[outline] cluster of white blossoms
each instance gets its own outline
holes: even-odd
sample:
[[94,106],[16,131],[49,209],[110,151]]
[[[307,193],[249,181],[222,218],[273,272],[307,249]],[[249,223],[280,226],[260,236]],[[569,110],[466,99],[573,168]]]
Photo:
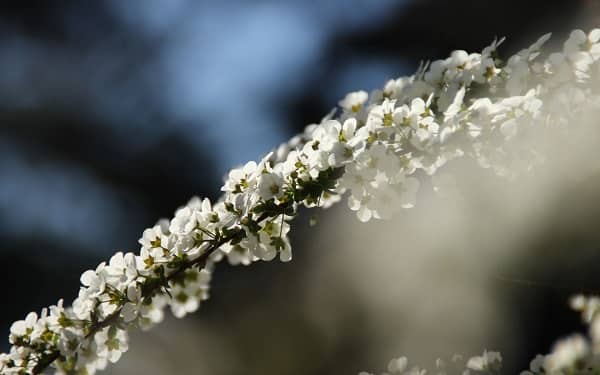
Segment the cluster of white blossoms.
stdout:
[[[530,363],[529,369],[521,372],[520,375],[592,375],[600,373],[600,297],[590,297],[578,295],[571,298],[571,308],[581,312],[583,322],[589,327],[589,335],[574,334],[556,342],[551,353],[546,355],[537,355]],[[381,375],[494,375],[502,375],[502,358],[500,352],[485,351],[481,356],[472,357],[465,361],[461,355],[454,355],[451,361],[436,360],[434,368],[428,369],[417,366],[409,366],[407,358],[403,357],[391,360],[388,366],[388,371]],[[362,371],[359,375],[374,375]]]
[[[502,358],[501,353],[487,350],[480,356],[476,356],[466,359],[461,355],[456,354],[448,361],[438,358],[432,368],[427,368],[414,365],[410,365],[407,357],[401,357],[393,359],[388,363],[387,371],[380,375],[478,375],[499,375],[502,368]],[[374,375],[374,374],[366,372],[360,372],[359,375]]]
[[595,374],[600,372],[600,297],[577,295],[571,298],[571,307],[576,310],[581,312],[582,320],[588,327],[588,335],[574,334],[556,342],[551,353],[545,356],[539,355],[531,362],[531,366],[529,371],[525,371],[520,375],[555,374],[567,374],[572,375]]
[[438,169],[454,158],[469,157],[503,175],[511,176],[516,172],[510,160],[527,160],[531,166],[542,160],[533,140],[540,132],[563,128],[583,108],[600,107],[600,96],[593,91],[591,82],[600,72],[600,28],[587,33],[573,31],[562,51],[548,54],[541,49],[549,34],[505,61],[499,59],[497,49],[503,40],[495,41],[480,53],[454,52],[447,59],[423,64],[414,75],[388,81],[382,90],[350,92],[341,102],[338,116],[333,112],[260,160],[230,171],[222,188],[223,196],[216,202],[195,198],[177,210],[172,220],[163,220],[142,234],[140,253],[118,253],[95,269],[83,273],[79,295],[69,308],[61,302],[13,324],[10,331],[11,351],[0,355],[1,374],[39,374],[51,366],[59,374],[91,374],[118,360],[127,347],[127,331],[135,327],[146,329],[163,320],[163,310],[168,307],[178,318],[195,311],[208,296],[211,273],[216,263],[225,258],[231,263],[248,265],[256,261],[291,260],[292,254],[287,234],[299,207],[328,207],[346,194],[349,206],[361,221],[390,217],[398,210],[413,206],[421,181],[435,174]]

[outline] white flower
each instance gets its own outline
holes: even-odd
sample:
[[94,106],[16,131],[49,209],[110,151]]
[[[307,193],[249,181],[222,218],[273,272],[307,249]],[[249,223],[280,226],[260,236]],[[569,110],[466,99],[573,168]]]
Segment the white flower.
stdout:
[[80,343],[85,335],[83,331],[74,327],[68,326],[70,327],[66,327],[60,331],[60,339],[57,346],[62,355],[69,356],[73,356],[80,348]]
[[418,188],[418,181],[414,178],[406,178],[401,183],[395,184],[391,184],[383,180],[377,181],[373,184],[368,184],[361,194],[354,191],[348,198],[348,205],[351,210],[356,211],[357,216],[360,221],[366,222],[373,218],[381,219],[390,217],[396,211],[401,208],[409,208],[413,206]]
[[200,302],[194,295],[194,291],[189,291],[183,288],[174,288],[173,292],[173,298],[169,304],[172,312],[174,316],[178,318],[182,318],[189,313],[195,312],[199,308]]
[[583,311],[585,308],[587,304],[587,300],[585,296],[581,294],[578,294],[571,297],[569,303],[571,308],[577,311]]
[[367,102],[368,98],[368,93],[364,91],[355,91],[357,92],[352,92],[346,95],[344,99],[339,102],[339,106],[343,108],[344,110],[349,112],[356,113],[360,112],[363,107],[363,105]]
[[475,356],[470,358],[467,362],[466,367],[473,370],[480,371],[491,369],[496,369],[500,366],[502,359],[500,352],[488,351],[484,351],[483,356]]
[[405,372],[403,371],[407,368],[408,362],[408,361],[406,357],[399,357],[401,358],[396,358],[391,360],[388,365],[388,371],[393,374],[400,373]]
[[581,30],[576,30],[572,31],[567,41],[565,42],[563,52],[574,62],[577,69],[586,69],[592,63],[600,58],[600,29],[593,29],[587,35]]
[[283,194],[283,187],[284,181],[283,177],[279,174],[274,172],[265,172],[267,173],[262,173],[258,179],[258,193],[260,197],[264,200],[268,200],[272,198],[280,198]]
[[[393,116],[394,122],[405,128],[411,128],[415,131],[422,128],[421,124],[426,124],[431,123],[433,119],[429,116],[433,113],[429,109],[429,100],[427,103],[420,98],[416,98],[411,101],[410,106],[404,105],[395,109]],[[437,123],[436,126],[436,132],[437,130]]]
[[234,169],[229,172],[228,178],[222,188],[222,191],[230,193],[239,193],[245,191],[249,188],[252,187],[255,182],[254,179],[258,166],[255,161],[251,161],[247,163],[242,167]]
[[181,235],[186,235],[190,233],[193,229],[195,224],[193,221],[194,217],[193,216],[194,211],[190,207],[186,206],[181,208],[176,211],[175,216],[171,221],[169,228],[170,232]]
[[519,374],[522,375],[532,375],[541,373],[545,371],[544,367],[544,363],[546,359],[546,357],[538,354],[530,363],[530,371],[523,371]]
[[163,320],[164,316],[163,308],[168,304],[168,296],[160,294],[153,298],[150,304],[143,303],[140,307],[139,315],[141,318],[139,322],[142,329],[146,330],[152,327],[154,324],[159,323]]
[[142,248],[140,251],[140,255],[136,257],[136,265],[137,269],[140,273],[145,275],[148,274],[158,266],[167,262],[168,260],[169,251],[163,248],[154,247],[150,249]]
[[10,328],[10,342],[15,343],[18,339],[31,334],[37,321],[38,317],[35,312],[30,312],[24,320],[20,320],[13,323]]
[[169,228],[169,221],[164,219],[158,222],[154,227],[144,230],[142,237],[138,241],[141,246],[146,249],[161,248],[168,242]]
[[444,122],[447,122],[453,119],[461,110],[463,105],[465,94],[465,86],[463,86],[457,91],[453,100],[444,113]]
[[316,178],[319,172],[328,169],[330,166],[330,161],[329,154],[320,148],[319,140],[312,140],[305,145],[302,149],[302,153],[306,156],[306,169],[310,178]]
[[[356,123],[356,119],[350,117],[342,124],[335,120],[330,120],[323,123],[317,128],[313,134],[313,141],[308,148],[303,149],[309,156],[309,161],[313,155],[320,159],[316,164],[322,167],[338,167],[344,162],[352,158],[354,153],[354,148],[358,148],[362,145],[361,141],[355,137]],[[320,154],[316,156],[313,151],[319,150]]]
[[231,246],[227,253],[227,257],[230,264],[234,265],[238,265],[240,264],[245,265],[249,265],[256,259],[253,254],[248,247],[245,247],[241,245],[237,244],[236,246]]
[[126,331],[119,329],[114,326],[110,326],[103,329],[95,335],[95,342],[97,346],[97,355],[102,358],[105,358],[112,363],[118,362],[123,352],[128,351],[128,337]]
[[475,81],[478,83],[490,82],[488,83],[493,84],[498,80],[498,75],[502,70],[497,68],[494,56],[497,51],[498,47],[505,41],[505,38],[501,38],[500,40],[496,39],[493,41],[491,45],[484,48],[481,53],[480,60],[478,66],[474,67],[474,71]]
[[170,232],[180,235],[188,235],[201,228],[207,230],[211,222],[218,222],[219,220],[218,215],[215,217],[210,200],[206,198],[202,200],[192,200],[185,206],[177,210],[174,217],[171,221],[169,228]]
[[103,269],[106,276],[107,283],[108,283],[120,290],[124,290],[138,275],[136,257],[133,253],[129,253],[123,254],[122,252],[118,252],[109,259],[109,264]]
[[211,274],[207,269],[199,270],[191,269],[184,272],[181,279],[169,282],[171,286],[170,293],[172,297],[168,302],[174,316],[180,318],[189,313],[196,311],[200,307],[200,302],[207,299]]
[[585,338],[580,335],[574,335],[561,340],[555,344],[551,354],[546,357],[543,367],[550,373],[554,373],[566,369],[573,367],[577,361],[582,359],[589,354],[589,347]]
[[382,173],[390,178],[395,176],[400,169],[400,160],[389,147],[382,143],[378,142],[372,145],[369,149],[359,155],[358,160],[359,162],[364,163],[366,168],[370,168],[375,170],[379,173]]
[[356,211],[357,218],[362,222],[368,222],[373,216],[373,212],[375,210],[370,203],[373,200],[371,196],[365,194],[363,195],[357,195],[351,194],[348,198],[348,206],[351,210]]
[[480,54],[475,54],[469,55],[465,50],[455,50],[445,62],[446,67],[445,78],[448,81],[458,81],[462,83],[469,83],[473,80],[472,69],[473,62],[479,60]]
[[141,292],[139,288],[135,285],[130,285],[127,289],[126,295],[127,297],[127,302],[123,306],[121,310],[121,315],[125,322],[130,322],[136,319],[140,311],[141,302]]
[[369,113],[366,126],[370,129],[375,130],[379,128],[386,127],[391,127],[394,123],[394,116],[396,100],[390,100],[386,98],[383,102],[379,105],[374,106]]
[[95,271],[91,270],[86,271],[81,275],[80,280],[81,284],[88,288],[85,289],[85,294],[90,297],[94,297],[99,295],[104,292],[105,287],[106,283],[104,270],[105,264],[103,261],[96,269]]
[[417,127],[414,131],[414,136],[411,140],[414,145],[419,148],[423,148],[438,135],[439,129],[439,125],[435,121],[433,117],[428,116],[420,120]]
[[443,78],[444,72],[446,68],[445,61],[441,60],[436,60],[431,63],[428,70],[424,76],[424,80],[434,86],[439,86]]
[[362,165],[353,164],[349,164],[346,168],[346,170],[340,182],[341,186],[350,190],[356,194],[361,194],[364,190],[369,182],[373,180],[377,173],[376,169],[367,167]]

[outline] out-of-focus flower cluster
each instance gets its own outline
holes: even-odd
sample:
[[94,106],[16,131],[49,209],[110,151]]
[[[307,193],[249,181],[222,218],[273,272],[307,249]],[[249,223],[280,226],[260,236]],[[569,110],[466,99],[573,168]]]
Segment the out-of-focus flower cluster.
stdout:
[[600,298],[595,296],[590,297],[581,295],[577,295],[571,298],[571,307],[576,310],[581,312],[582,320],[588,327],[588,335],[574,334],[556,342],[551,353],[545,356],[539,355],[531,362],[530,369],[521,373],[521,375],[554,374],[560,375],[567,374],[579,375],[588,374],[594,374],[600,372]]
[[[589,335],[574,334],[556,342],[551,353],[544,355],[537,355],[530,363],[529,369],[521,372],[520,375],[587,375],[600,373],[600,297],[590,297],[578,295],[571,298],[571,308],[581,312],[582,319],[589,328]],[[403,357],[392,359],[388,366],[388,371],[381,375],[457,375],[502,374],[502,357],[499,352],[485,351],[482,355],[472,357],[465,361],[461,355],[453,355],[451,362],[437,359],[433,368],[429,369],[417,366],[409,366],[407,358]],[[362,371],[359,375],[374,375]]]
[[[361,221],[390,217],[399,209],[413,206],[421,180],[433,174],[454,157],[471,157],[484,167],[491,167],[500,175],[512,176],[517,172],[511,164],[511,159],[527,160],[530,167],[544,158],[533,143],[538,134],[553,129],[564,130],[572,117],[590,105],[598,106],[599,98],[589,82],[600,73],[600,28],[586,34],[579,30],[572,33],[561,52],[547,54],[540,49],[550,36],[546,34],[530,47],[504,61],[499,58],[497,48],[503,41],[495,41],[480,53],[454,52],[447,59],[423,64],[414,75],[388,81],[382,90],[350,92],[341,102],[338,116],[332,113],[260,160],[230,171],[222,188],[223,196],[216,202],[195,198],[177,210],[174,217],[144,231],[139,253],[118,253],[95,269],[82,273],[79,295],[69,308],[61,302],[12,325],[10,335],[11,351],[0,355],[0,371],[4,374],[40,373],[51,366],[60,374],[91,374],[118,360],[127,347],[127,331],[133,327],[148,328],[163,320],[163,310],[168,306],[177,318],[195,311],[208,296],[211,272],[218,261],[226,258],[230,263],[248,265],[256,261],[291,260],[292,254],[287,234],[299,207],[329,207],[347,193],[349,207]],[[484,355],[482,366],[491,361],[489,353]],[[470,360],[471,368],[478,364]]]
[[[423,375],[427,374],[434,375],[481,375],[485,374],[490,375],[499,374],[502,367],[502,357],[499,352],[489,351],[485,351],[481,356],[476,356],[466,359],[461,355],[456,354],[448,361],[438,358],[432,368],[426,368],[415,365],[411,365],[406,357],[401,357],[393,359],[389,362],[386,372],[380,375]],[[374,375],[374,374],[366,372],[362,372],[358,375]]]

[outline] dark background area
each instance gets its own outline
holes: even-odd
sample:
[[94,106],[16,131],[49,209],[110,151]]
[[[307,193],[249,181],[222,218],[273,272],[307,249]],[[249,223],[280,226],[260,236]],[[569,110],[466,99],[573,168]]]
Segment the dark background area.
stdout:
[[[0,6],[0,235],[2,302],[0,326],[6,337],[10,323],[63,297],[69,301],[76,295],[79,275],[119,250],[137,251],[137,237],[160,217],[170,217],[175,209],[194,195],[218,198],[222,177],[230,167],[258,157],[325,115],[347,91],[378,88],[389,78],[411,74],[422,59],[444,58],[454,49],[479,51],[497,36],[509,38],[501,51],[506,55],[525,46],[547,31],[554,31],[559,38],[575,27],[587,29],[600,24],[600,2],[591,0],[413,1],[334,0],[330,1],[119,1],[89,2],[65,1],[4,1]],[[573,290],[502,284],[507,304],[519,306],[523,326],[533,333],[515,358],[513,366],[524,367],[535,352],[547,351],[555,338],[579,327],[576,314],[551,308],[564,303]],[[255,290],[233,290],[241,278],[259,280],[289,280],[309,261],[311,249],[303,248],[304,223],[293,236],[296,259],[291,266],[259,265],[254,272],[242,272],[226,267],[216,282],[213,293],[221,299],[207,304],[204,319],[225,319],[222,312],[251,307]],[[550,240],[551,246],[597,246],[595,231],[582,233],[564,229]],[[566,285],[599,285],[581,273],[564,281],[551,278],[559,271],[532,267],[531,276]],[[332,354],[336,358],[356,354],[362,349],[353,341]],[[364,336],[359,313],[347,319],[359,338]],[[227,298],[236,299],[236,306],[227,306]],[[330,370],[324,366],[313,371],[321,374]],[[276,287],[263,293],[277,295]],[[301,324],[302,316],[291,318]],[[0,348],[8,349],[7,339]],[[324,355],[316,348],[314,356]]]

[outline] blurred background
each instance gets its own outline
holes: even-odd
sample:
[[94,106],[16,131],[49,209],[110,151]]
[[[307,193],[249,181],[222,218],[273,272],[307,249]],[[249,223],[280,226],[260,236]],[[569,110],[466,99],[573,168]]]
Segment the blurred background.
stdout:
[[[418,0],[236,1],[147,0],[82,2],[73,0],[51,1],[3,1],[0,8],[0,228],[1,330],[7,338],[10,323],[63,297],[68,302],[76,295],[79,275],[119,250],[135,250],[142,231],[195,195],[217,198],[223,177],[231,167],[257,158],[326,114],[348,91],[379,88],[388,79],[413,73],[421,59],[445,58],[453,48],[478,52],[497,36],[509,38],[501,50],[506,57],[551,30],[559,41],[573,28],[589,29],[600,24],[600,2],[595,0],[465,1]],[[104,373],[184,374],[352,374],[364,369],[379,369],[392,357],[407,353],[426,362],[458,352],[473,356],[485,348],[502,350],[510,373],[524,368],[536,352],[547,352],[556,337],[581,328],[578,316],[565,305],[569,295],[578,291],[600,292],[599,265],[600,179],[573,180],[548,194],[533,193],[553,180],[535,177],[526,193],[485,173],[463,177],[463,187],[479,189],[469,199],[440,201],[425,195],[417,208],[395,221],[360,226],[344,205],[320,214],[320,227],[310,229],[303,214],[292,234],[295,261],[234,268],[223,264],[215,274],[211,298],[197,314],[180,321],[169,319],[151,332],[133,335],[130,353]],[[505,196],[488,193],[499,186]],[[9,349],[5,339],[0,349]]]

